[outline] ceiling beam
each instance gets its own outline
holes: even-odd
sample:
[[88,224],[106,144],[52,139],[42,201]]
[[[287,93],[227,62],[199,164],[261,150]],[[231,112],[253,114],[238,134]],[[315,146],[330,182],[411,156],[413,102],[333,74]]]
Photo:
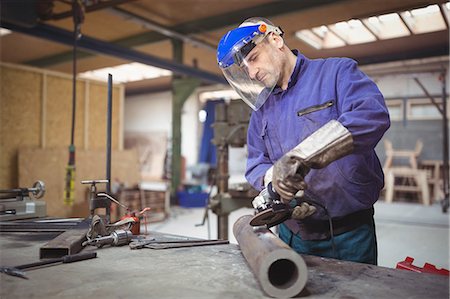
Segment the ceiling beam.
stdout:
[[[135,0],[110,0],[108,1],[100,2],[92,4],[87,5],[86,4],[84,8],[86,13],[87,13],[107,8],[112,7],[114,7],[128,2],[137,1]],[[67,4],[70,8],[70,9],[64,12],[59,13],[55,14],[52,13],[48,16],[46,16],[42,19],[47,20],[59,20],[74,16],[71,7],[71,3]]]
[[449,47],[448,43],[443,43],[445,44],[437,45],[432,47],[428,47],[425,49],[419,49],[410,51],[406,51],[399,53],[395,53],[375,55],[370,56],[361,58],[354,58],[358,63],[360,65],[364,65],[403,60],[424,58],[440,56],[449,56]]
[[[271,17],[279,15],[291,13],[324,5],[331,4],[345,0],[328,0],[300,1],[284,0],[282,1],[276,1],[261,5],[227,13],[186,22],[166,28],[183,35],[195,34],[212,31],[235,24],[238,24],[248,17],[257,16]],[[162,41],[167,39],[168,37],[160,33],[154,31],[151,31],[115,40],[109,42],[119,46],[130,48]],[[71,61],[72,57],[72,51],[62,53],[24,62],[26,64],[38,67],[47,67],[56,64]],[[89,53],[80,53],[79,59],[94,55]]]
[[[221,76],[198,69],[187,66],[183,64],[156,57],[151,55],[95,39],[84,35],[77,41],[77,47],[96,54],[113,56],[130,61],[137,62],[169,70],[175,73],[199,78],[206,82],[215,83],[227,84],[226,80]],[[1,26],[8,29],[37,37],[72,46],[73,44],[73,33],[69,31],[56,27],[44,24],[40,24],[32,28],[28,28],[16,25],[10,23],[2,22]]]

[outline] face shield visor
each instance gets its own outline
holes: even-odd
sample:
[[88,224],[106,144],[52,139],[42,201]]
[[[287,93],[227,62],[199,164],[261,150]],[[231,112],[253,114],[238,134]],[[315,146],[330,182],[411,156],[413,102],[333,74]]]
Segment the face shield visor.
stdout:
[[249,53],[264,40],[266,36],[272,32],[281,36],[282,32],[280,28],[268,24],[262,23],[243,27],[240,27],[228,32],[220,41],[217,52],[217,58],[219,66],[230,85],[253,110],[258,110],[264,103],[270,95],[279,79],[268,82],[260,81],[256,78],[250,77],[249,69],[251,66],[251,61],[248,61]]

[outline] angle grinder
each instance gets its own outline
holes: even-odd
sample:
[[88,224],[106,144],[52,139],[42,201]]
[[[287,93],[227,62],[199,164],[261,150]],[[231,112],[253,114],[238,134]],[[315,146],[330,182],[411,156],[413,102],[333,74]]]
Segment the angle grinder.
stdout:
[[265,226],[269,227],[275,226],[283,222],[291,217],[293,209],[291,206],[282,202],[277,194],[273,192],[269,192],[268,188],[262,190],[260,194],[251,202],[256,211],[256,215],[251,219],[250,224],[252,226]]

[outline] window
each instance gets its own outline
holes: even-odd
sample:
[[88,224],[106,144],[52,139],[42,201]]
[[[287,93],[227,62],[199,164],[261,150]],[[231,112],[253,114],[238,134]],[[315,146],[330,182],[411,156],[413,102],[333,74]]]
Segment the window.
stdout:
[[[437,108],[431,101],[430,99],[416,99],[408,101],[407,110],[408,119],[413,120],[427,120],[442,119],[442,115]],[[435,100],[442,106],[442,102],[440,99]],[[448,109],[448,103],[447,106]],[[448,112],[447,113],[449,116]]]
[[389,113],[391,121],[399,121],[403,120],[403,109],[404,111],[403,104],[403,100],[400,99],[396,100],[398,99],[394,100],[387,100],[386,103]]

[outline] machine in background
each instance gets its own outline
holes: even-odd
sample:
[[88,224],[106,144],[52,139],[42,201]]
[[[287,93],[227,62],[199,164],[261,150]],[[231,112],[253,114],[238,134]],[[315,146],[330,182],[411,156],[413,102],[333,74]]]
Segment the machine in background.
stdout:
[[233,100],[228,103],[223,103],[217,104],[215,111],[215,123],[213,124],[214,134],[214,138],[212,142],[217,147],[217,170],[215,178],[215,183],[217,187],[217,193],[214,197],[210,199],[209,207],[218,216],[218,239],[228,239],[228,220],[229,214],[233,211],[243,207],[247,207],[252,208],[252,201],[258,192],[247,183],[242,183],[236,186],[229,187],[229,147],[243,147],[246,143],[248,125],[250,118],[251,110],[243,101]]
[[0,221],[15,220],[32,218],[45,217],[47,213],[46,208],[46,202],[37,200],[43,197],[45,193],[45,184],[41,181],[36,181],[31,188],[23,188],[0,190]]

